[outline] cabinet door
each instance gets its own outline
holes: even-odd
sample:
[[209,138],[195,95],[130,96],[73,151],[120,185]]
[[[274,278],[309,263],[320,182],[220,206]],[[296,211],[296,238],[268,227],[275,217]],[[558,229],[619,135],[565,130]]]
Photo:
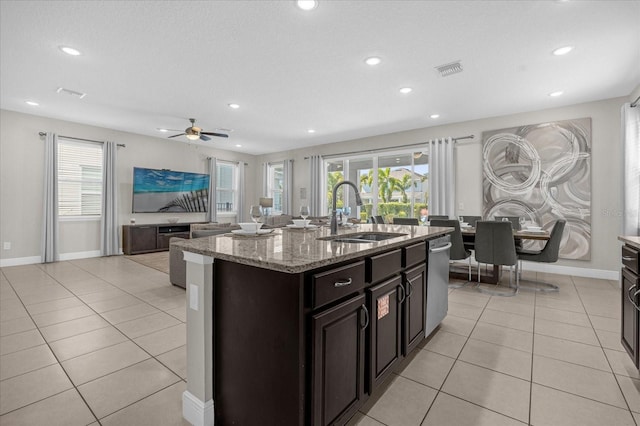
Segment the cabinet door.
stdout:
[[153,251],[157,249],[157,226],[137,226],[129,228],[129,245],[131,254],[143,252]]
[[405,322],[403,337],[403,353],[406,357],[425,337],[426,305],[426,266],[423,264],[404,273],[403,278],[406,297],[404,304],[404,324]]
[[312,321],[313,342],[312,347],[312,424],[321,426],[345,422],[356,412],[360,402],[364,396],[365,362],[365,330],[370,320],[368,311],[365,305],[365,296],[361,295],[313,316]]
[[621,315],[622,319],[622,329],[621,342],[631,357],[636,367],[639,367],[639,346],[640,344],[638,335],[640,326],[639,321],[640,313],[637,308],[639,300],[638,296],[633,297],[634,293],[638,290],[639,278],[627,269],[623,267],[621,276],[622,278],[622,311]]
[[368,361],[369,370],[368,383],[368,392],[370,393],[392,372],[395,365],[402,357],[401,348],[402,336],[401,332],[402,326],[402,302],[404,298],[404,290],[401,277],[397,276],[367,290],[369,311],[371,315],[371,325],[368,331],[368,345],[370,349]]

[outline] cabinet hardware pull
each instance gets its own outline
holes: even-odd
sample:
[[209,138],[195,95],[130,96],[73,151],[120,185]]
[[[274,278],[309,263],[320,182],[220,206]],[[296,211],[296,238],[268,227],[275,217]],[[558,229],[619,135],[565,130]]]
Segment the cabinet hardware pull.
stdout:
[[411,281],[407,279],[405,281],[408,286],[408,291],[406,295],[407,298],[410,298],[412,294],[413,287]]
[[406,294],[403,286],[399,284],[398,289],[401,291],[402,295],[401,299],[398,300],[399,305],[400,304],[404,302],[406,298]]
[[[627,296],[630,303],[638,310],[640,310],[640,308],[634,301],[631,295],[632,290],[636,287],[638,286],[636,285],[635,284],[630,287],[629,287]],[[634,295],[634,298],[638,293],[637,291]]]
[[365,324],[362,328],[362,329],[366,329],[368,327],[370,319],[369,318],[369,313],[364,303],[363,305],[362,303],[361,307],[364,311],[365,317]]
[[622,260],[627,261],[631,261],[636,260],[635,257],[630,257],[622,256]]
[[349,278],[349,279],[342,281],[338,281],[334,283],[334,287],[338,288],[339,287],[347,286],[351,284],[352,284],[352,278]]

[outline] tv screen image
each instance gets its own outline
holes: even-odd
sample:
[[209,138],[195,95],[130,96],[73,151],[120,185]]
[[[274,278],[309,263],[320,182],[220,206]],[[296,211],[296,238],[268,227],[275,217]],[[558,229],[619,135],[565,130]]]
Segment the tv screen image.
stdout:
[[153,169],[134,167],[133,186],[133,196],[132,209],[133,213],[141,213],[164,212],[172,213],[189,212],[206,212],[208,195],[209,175],[205,174],[175,171],[164,169]]

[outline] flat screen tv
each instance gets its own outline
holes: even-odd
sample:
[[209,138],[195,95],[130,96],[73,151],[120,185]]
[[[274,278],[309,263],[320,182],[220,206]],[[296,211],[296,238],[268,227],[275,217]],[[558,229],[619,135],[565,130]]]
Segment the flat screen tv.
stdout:
[[203,174],[175,171],[164,169],[153,169],[134,167],[133,174],[133,196],[132,209],[133,213],[149,213],[163,212],[174,213],[207,212],[207,205],[209,181],[209,174]]

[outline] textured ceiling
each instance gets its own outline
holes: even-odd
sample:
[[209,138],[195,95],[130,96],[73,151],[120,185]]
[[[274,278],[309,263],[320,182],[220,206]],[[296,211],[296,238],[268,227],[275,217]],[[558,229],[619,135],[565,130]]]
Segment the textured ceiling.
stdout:
[[[301,11],[290,1],[5,1],[0,2],[0,108],[164,138],[157,128],[185,129],[191,116],[206,132],[221,128],[234,129],[229,139],[214,138],[211,142],[220,148],[260,154],[416,128],[553,107],[628,95],[640,81],[640,1],[322,1],[314,12]],[[433,67],[461,59],[464,72],[441,78]],[[83,100],[55,92],[59,86],[88,94]],[[563,57],[552,56],[551,50],[564,45],[575,45],[574,51]],[[69,45],[84,53],[77,57],[66,56],[57,47]],[[362,60],[375,54],[384,61],[376,67],[367,66]],[[547,93],[562,89],[565,95],[552,99]],[[25,105],[27,98],[40,102],[39,108]],[[407,85],[414,90],[405,96],[397,91]],[[229,109],[228,103],[239,103],[240,109]],[[436,112],[441,116],[436,121],[428,117]]]

